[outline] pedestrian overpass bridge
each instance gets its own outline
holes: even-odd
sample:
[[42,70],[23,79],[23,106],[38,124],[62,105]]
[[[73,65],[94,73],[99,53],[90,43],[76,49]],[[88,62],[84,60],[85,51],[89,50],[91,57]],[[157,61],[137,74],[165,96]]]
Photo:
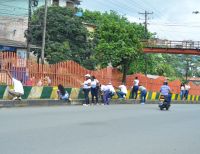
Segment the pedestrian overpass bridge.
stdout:
[[177,54],[185,54],[196,55],[200,55],[200,41],[178,41],[160,40],[148,40],[146,41],[142,41],[144,47],[143,49],[144,53],[160,53]]

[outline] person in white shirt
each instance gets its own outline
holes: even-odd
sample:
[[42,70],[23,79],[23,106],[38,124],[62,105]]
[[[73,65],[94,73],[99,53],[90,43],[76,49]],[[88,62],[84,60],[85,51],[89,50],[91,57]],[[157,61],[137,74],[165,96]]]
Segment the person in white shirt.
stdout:
[[137,99],[138,92],[139,86],[139,81],[138,77],[135,77],[134,81],[133,85],[134,83],[132,90],[131,95],[133,99]]
[[101,85],[101,91],[103,95],[103,101],[104,105],[109,105],[110,101],[110,87],[109,89],[108,85]]
[[124,83],[121,83],[123,84],[119,86],[120,91],[117,91],[117,94],[119,98],[125,98],[127,94],[127,89]]
[[107,85],[110,91],[110,97],[112,100],[112,98],[115,94],[116,92],[111,82]]
[[[91,88],[92,102],[94,104],[97,104],[98,102],[98,97],[99,85],[99,81],[94,77],[96,76],[92,76],[91,79]],[[94,101],[94,96],[96,99],[96,103]]]
[[85,80],[83,84],[83,90],[85,99],[85,103],[82,105],[87,106],[89,105],[89,94],[91,87],[91,82],[90,75],[88,74],[85,75]]
[[187,100],[190,88],[190,85],[189,84],[185,84],[185,100]]
[[23,87],[22,82],[14,78],[12,78],[12,82],[13,82],[14,89],[9,89],[8,91],[9,95],[13,97],[13,100],[21,100],[21,96],[24,95],[24,91]]

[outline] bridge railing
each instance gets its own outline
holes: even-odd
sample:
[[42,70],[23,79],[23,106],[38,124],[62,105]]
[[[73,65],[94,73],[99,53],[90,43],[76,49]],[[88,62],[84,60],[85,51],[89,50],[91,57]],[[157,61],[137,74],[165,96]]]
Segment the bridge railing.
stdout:
[[200,41],[173,41],[165,40],[161,40],[149,39],[151,40],[146,40],[142,41],[144,47],[160,48],[169,48],[184,49],[195,49],[200,50]]

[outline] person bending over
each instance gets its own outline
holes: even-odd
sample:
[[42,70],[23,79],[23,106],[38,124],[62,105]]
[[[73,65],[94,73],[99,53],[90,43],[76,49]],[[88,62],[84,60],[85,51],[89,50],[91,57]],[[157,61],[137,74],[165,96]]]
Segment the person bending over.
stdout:
[[67,91],[65,89],[63,85],[59,84],[58,87],[58,92],[57,90],[58,96],[58,98],[61,100],[69,101],[69,95]]
[[12,78],[12,80],[14,88],[13,89],[9,89],[8,92],[8,93],[12,98],[12,100],[21,100],[21,96],[25,95],[24,94],[24,90],[23,87],[22,82],[14,78]]

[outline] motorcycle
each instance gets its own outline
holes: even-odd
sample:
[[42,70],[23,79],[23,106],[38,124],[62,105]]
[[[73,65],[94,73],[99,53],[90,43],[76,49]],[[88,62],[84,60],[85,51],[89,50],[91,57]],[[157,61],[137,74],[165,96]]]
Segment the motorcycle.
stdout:
[[159,106],[160,110],[166,109],[167,111],[169,109],[171,105],[170,104],[170,100],[168,99],[171,99],[170,93],[168,96],[161,95],[159,101]]

